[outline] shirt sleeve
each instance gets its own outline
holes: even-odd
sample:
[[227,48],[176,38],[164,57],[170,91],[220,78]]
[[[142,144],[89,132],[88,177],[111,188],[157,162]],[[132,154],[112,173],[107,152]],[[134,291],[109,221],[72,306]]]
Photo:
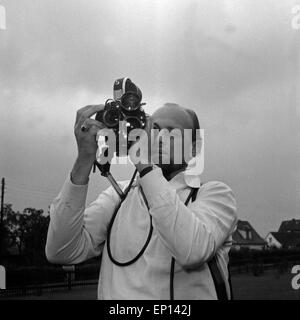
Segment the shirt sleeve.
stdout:
[[191,267],[208,261],[224,243],[229,236],[233,233],[237,222],[236,207],[236,202],[232,191],[226,184],[216,181],[209,182],[203,185],[198,192],[196,200],[187,207],[180,199],[175,190],[162,174],[161,169],[155,169],[143,177],[140,182],[148,202],[153,220],[153,225],[162,241],[177,261],[184,267]]
[[101,193],[97,199],[85,208],[86,198],[87,197],[88,185],[74,185],[71,181],[69,176],[65,182],[61,191],[50,207],[50,220],[45,251],[48,260],[53,263],[62,264],[76,264],[101,254],[106,236],[107,227],[114,211],[119,202],[119,197],[112,187],[110,187]]

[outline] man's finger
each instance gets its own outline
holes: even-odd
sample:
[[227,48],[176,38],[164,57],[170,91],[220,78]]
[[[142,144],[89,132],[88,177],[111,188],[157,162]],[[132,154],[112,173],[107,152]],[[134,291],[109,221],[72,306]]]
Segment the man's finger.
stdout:
[[93,126],[94,126],[100,130],[100,129],[104,129],[105,127],[106,126],[102,123],[96,120],[89,118],[87,118],[80,127],[83,127],[87,129],[85,130],[87,130]]
[[100,111],[104,110],[104,105],[102,104],[98,105],[93,105],[89,107],[91,108],[88,108],[82,112],[82,115],[86,118],[88,118]]
[[152,117],[147,115],[146,120],[146,122],[145,129],[143,129],[149,133],[151,130],[153,126],[153,122]]
[[95,136],[95,140],[97,140],[96,137],[99,130],[100,130],[102,129],[98,127],[100,126],[92,125],[89,129],[89,134],[93,136]]
[[76,121],[76,125],[80,125],[81,126],[85,120],[98,112],[103,110],[104,109],[104,105],[102,104],[98,105],[90,105],[80,109],[77,112]]
[[80,117],[83,111],[90,107],[90,105],[83,107],[77,110],[77,115],[76,120],[78,120],[78,115]]
[[87,105],[89,106],[86,106],[82,108],[81,108],[78,110],[77,111],[75,125],[77,124],[82,115],[84,111],[92,107],[92,105]]

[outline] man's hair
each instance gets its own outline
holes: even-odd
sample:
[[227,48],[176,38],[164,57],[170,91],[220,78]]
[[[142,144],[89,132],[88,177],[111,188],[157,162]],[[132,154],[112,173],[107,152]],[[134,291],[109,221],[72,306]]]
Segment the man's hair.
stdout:
[[[176,103],[172,103],[168,102],[169,103],[165,103],[164,106],[171,107],[177,107],[183,109],[189,117],[192,122],[192,124],[191,128],[185,128],[188,129],[192,129],[192,143],[196,142],[196,141],[201,139],[200,132],[200,126],[198,118],[196,112],[191,109],[189,109],[180,105]],[[195,157],[197,149],[197,148],[195,143],[192,152],[192,156]]]
[[200,134],[199,129],[200,131],[200,126],[198,118],[196,114],[193,110],[189,109],[186,109],[186,110],[190,117],[193,123],[192,134],[192,142],[194,142],[198,139],[200,139]]
[[[200,126],[198,118],[196,113],[191,109],[189,109],[180,105],[176,103],[167,102],[164,106],[173,107],[178,107],[184,109],[184,110],[189,116],[192,121],[192,142],[194,142],[198,139],[200,139],[200,134],[199,129],[200,131]],[[185,128],[188,129],[190,128]]]

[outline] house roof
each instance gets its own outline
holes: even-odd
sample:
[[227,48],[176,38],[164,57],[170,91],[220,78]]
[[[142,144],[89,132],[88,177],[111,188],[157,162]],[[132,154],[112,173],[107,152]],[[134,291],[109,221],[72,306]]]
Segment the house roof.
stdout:
[[233,237],[233,241],[235,245],[264,245],[267,243],[266,242],[257,232],[248,221],[245,221],[239,220],[237,224],[237,228],[232,237]]
[[295,247],[300,246],[300,233],[286,232],[271,232],[271,233],[273,236],[281,245],[289,247],[291,246]]
[[291,220],[283,221],[281,224],[279,229],[278,232],[299,232],[300,234],[300,219],[293,219]]

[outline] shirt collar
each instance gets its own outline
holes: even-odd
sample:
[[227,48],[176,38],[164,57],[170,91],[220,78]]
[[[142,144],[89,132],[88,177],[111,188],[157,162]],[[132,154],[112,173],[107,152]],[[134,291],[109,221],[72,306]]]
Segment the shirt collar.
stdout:
[[[200,188],[201,184],[201,178],[199,172],[199,163],[197,167],[197,165],[196,160],[193,160],[194,158],[189,162],[187,167],[185,171],[181,171],[176,175],[169,181],[171,184],[176,190],[181,189],[185,189],[186,187],[199,188]],[[133,185],[139,185],[139,182],[140,178],[138,175]]]
[[[204,169],[204,141],[203,132],[201,132],[201,138],[197,142],[197,152],[196,156],[191,158],[185,171],[180,172],[169,181],[176,189],[176,190],[180,189],[184,189],[186,187],[196,188],[200,188],[201,184],[201,175]],[[139,175],[133,185],[139,185]]]

